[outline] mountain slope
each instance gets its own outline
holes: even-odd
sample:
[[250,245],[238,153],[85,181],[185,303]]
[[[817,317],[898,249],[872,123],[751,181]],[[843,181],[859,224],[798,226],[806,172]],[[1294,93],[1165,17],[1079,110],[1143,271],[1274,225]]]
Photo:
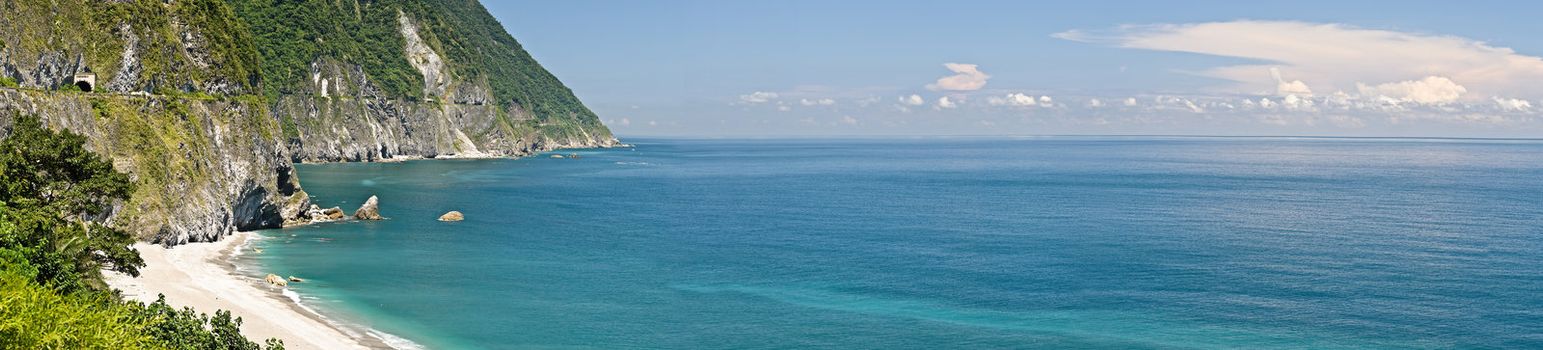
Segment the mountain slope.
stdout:
[[267,94],[274,102],[274,112],[288,123],[297,161],[367,160],[400,157],[519,155],[553,148],[603,146],[616,143],[607,128],[557,78],[538,64],[477,1],[423,0],[343,1],[317,0],[232,0],[237,12],[253,30],[263,60]]
[[[0,138],[17,113],[40,115],[50,127],[70,129],[89,137],[88,147],[111,158],[116,166],[133,174],[138,192],[109,219],[147,239],[166,244],[217,240],[233,230],[252,230],[305,221],[309,201],[293,172],[291,162],[364,161],[407,158],[517,156],[557,148],[617,145],[609,130],[561,82],[532,59],[478,2],[456,0],[177,0],[155,1],[49,0],[0,0],[0,67]],[[92,92],[71,91],[77,73],[95,73],[97,83]]]

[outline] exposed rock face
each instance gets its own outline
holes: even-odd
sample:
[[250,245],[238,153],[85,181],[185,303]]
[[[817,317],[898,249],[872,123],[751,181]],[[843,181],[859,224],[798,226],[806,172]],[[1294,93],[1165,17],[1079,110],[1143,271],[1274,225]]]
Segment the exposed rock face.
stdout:
[[353,215],[354,218],[360,220],[382,220],[383,218],[379,213],[377,196],[371,196],[366,201],[359,209],[357,209]]
[[130,201],[120,204],[109,222],[154,242],[168,245],[215,241],[234,231],[276,228],[300,210],[292,205],[309,203],[296,178],[276,123],[271,120],[261,104],[232,101],[195,101],[167,98],[0,89],[0,129],[9,128],[12,113],[37,115],[50,127],[70,130],[88,137],[87,148],[111,160],[117,169],[131,174],[137,188]]
[[517,105],[505,106],[487,103],[486,89],[477,82],[453,82],[444,103],[413,102],[383,97],[359,66],[330,59],[322,59],[312,64],[312,94],[282,95],[272,104],[275,119],[291,121],[295,134],[289,135],[290,151],[295,162],[377,161],[399,159],[453,157],[470,158],[523,156],[563,148],[617,147],[619,143],[606,129],[565,128],[563,133],[528,127],[534,117]]
[[441,57],[428,46],[418,34],[419,28],[406,14],[399,10],[397,14],[399,26],[399,32],[405,42],[405,51],[408,61],[424,76],[424,95],[434,97],[443,96],[449,82],[445,74],[447,70]]
[[437,220],[442,221],[451,222],[456,221],[460,221],[464,220],[464,216],[461,212],[457,211],[450,211],[443,215]]

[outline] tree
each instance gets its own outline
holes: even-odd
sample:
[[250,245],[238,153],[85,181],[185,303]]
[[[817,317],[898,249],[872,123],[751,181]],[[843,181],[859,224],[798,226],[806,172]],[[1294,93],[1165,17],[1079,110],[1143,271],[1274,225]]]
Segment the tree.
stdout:
[[114,203],[128,199],[134,188],[127,175],[114,170],[111,163],[84,148],[85,137],[68,131],[56,131],[46,128],[39,119],[31,116],[17,116],[9,131],[9,136],[0,141],[0,222],[6,229],[0,231],[0,248],[18,251],[37,269],[36,282],[69,291],[90,287],[98,289],[103,288],[100,271],[105,268],[135,276],[144,262],[132,247],[133,237],[121,230],[103,225],[100,220],[108,215]]

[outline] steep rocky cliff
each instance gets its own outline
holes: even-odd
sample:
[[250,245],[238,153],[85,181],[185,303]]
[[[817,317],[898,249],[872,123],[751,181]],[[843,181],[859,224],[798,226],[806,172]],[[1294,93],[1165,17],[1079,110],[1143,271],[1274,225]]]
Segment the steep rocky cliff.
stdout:
[[8,127],[15,113],[41,116],[51,127],[68,129],[88,137],[87,147],[110,158],[117,169],[130,173],[137,187],[130,201],[119,205],[110,221],[114,225],[132,229],[146,239],[169,245],[218,239],[235,230],[250,230],[281,227],[286,209],[293,219],[297,210],[310,203],[295,178],[277,123],[273,123],[261,101],[219,100],[199,100],[153,96],[137,96],[0,89],[0,129]]
[[[320,0],[179,0],[157,1],[49,0],[0,0],[0,93],[0,137],[16,113],[39,115],[52,127],[69,129],[91,138],[88,147],[111,158],[119,169],[130,172],[138,186],[134,197],[116,210],[111,222],[164,245],[216,240],[233,231],[278,227],[288,222],[304,222],[309,200],[294,173],[291,162],[368,161],[405,158],[520,156],[549,149],[616,145],[614,137],[572,93],[530,57],[475,0],[324,1]],[[92,92],[74,91],[77,73],[96,76]]]
[[369,2],[233,0],[238,13],[251,25],[265,62],[266,90],[274,102],[273,113],[283,120],[296,162],[359,161],[399,158],[518,156],[557,148],[614,146],[617,142],[606,127],[560,82],[531,58],[478,2],[459,0],[386,0]]

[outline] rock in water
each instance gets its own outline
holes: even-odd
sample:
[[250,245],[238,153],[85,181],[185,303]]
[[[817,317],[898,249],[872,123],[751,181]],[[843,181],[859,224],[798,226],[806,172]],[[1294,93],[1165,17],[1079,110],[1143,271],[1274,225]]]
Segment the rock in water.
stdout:
[[458,211],[450,211],[439,217],[438,221],[461,221],[465,219],[462,213]]
[[379,215],[378,204],[378,198],[375,196],[371,196],[353,215],[354,218],[360,220],[382,220],[383,218]]
[[344,219],[345,216],[343,210],[339,207],[334,207],[323,210],[322,212],[328,221],[334,221]]
[[293,276],[289,276],[288,279],[288,281],[293,282],[304,282],[304,280],[298,277]]
[[284,287],[282,286],[287,286],[287,281],[283,278],[277,275],[273,274],[268,274],[265,279],[266,282],[272,285],[277,286]]

